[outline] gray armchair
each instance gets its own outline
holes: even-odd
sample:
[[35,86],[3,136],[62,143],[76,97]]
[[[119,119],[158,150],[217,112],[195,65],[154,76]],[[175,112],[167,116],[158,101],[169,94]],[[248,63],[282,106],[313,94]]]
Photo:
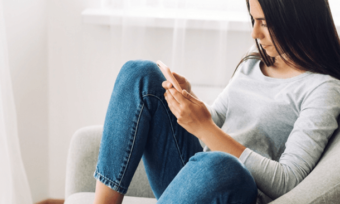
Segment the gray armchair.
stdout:
[[[72,138],[68,154],[66,179],[65,204],[92,204],[94,199],[95,186],[96,180],[92,177],[95,170],[102,133],[102,126],[92,126],[83,128],[75,132]],[[307,204],[311,203],[316,204],[323,204],[340,203],[340,134],[338,129],[333,135],[321,159],[315,168],[299,185],[289,192],[272,202],[270,204]],[[142,160],[141,161],[133,178],[127,193],[123,200],[123,204],[154,204],[156,201],[149,185]]]

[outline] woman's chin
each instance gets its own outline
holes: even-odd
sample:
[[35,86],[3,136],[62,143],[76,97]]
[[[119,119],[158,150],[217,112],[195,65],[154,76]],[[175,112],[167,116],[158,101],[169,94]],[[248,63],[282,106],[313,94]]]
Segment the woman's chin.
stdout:
[[263,46],[263,48],[268,56],[275,58],[275,57],[279,56],[279,55],[274,46],[270,45],[271,46]]
[[280,55],[276,52],[271,52],[266,50],[266,54],[271,57],[274,58]]

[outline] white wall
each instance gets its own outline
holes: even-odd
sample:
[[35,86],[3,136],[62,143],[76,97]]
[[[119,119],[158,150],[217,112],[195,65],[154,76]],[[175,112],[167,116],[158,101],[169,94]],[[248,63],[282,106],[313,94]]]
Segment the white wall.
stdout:
[[[121,27],[112,29],[106,26],[87,25],[82,23],[80,12],[86,8],[91,7],[99,7],[100,1],[91,0],[87,1],[52,0],[48,1],[40,0],[5,0],[5,10],[12,81],[18,118],[19,138],[22,151],[22,155],[34,202],[50,197],[55,198],[64,198],[65,175],[67,151],[72,134],[79,128],[84,126],[103,123],[106,109],[116,76],[124,60],[140,58],[153,60],[162,59],[169,61],[171,52],[166,49],[160,50],[156,44],[161,44],[165,47],[171,47],[171,30],[159,29],[152,29],[148,30],[149,37],[143,48],[147,51],[141,55],[133,54],[125,59],[120,58]],[[247,46],[251,41],[243,40],[234,55],[230,55],[231,63],[230,74]],[[196,90],[197,95],[212,100],[218,93],[218,89],[212,90],[199,87]],[[194,38],[206,40],[209,35],[213,36],[216,34],[209,32],[189,31],[188,35]],[[230,33],[231,38],[236,35],[247,36],[249,33]],[[197,75],[191,79],[198,81],[201,76]],[[206,63],[214,56],[206,56]],[[188,47],[195,45],[189,42]],[[231,43],[231,48],[236,46]]]
[[[100,6],[100,1],[94,0],[81,1],[69,0],[4,0],[5,16],[6,21],[12,82],[18,118],[19,137],[22,155],[34,202],[49,198],[64,198],[64,192],[66,161],[69,144],[72,134],[79,128],[84,126],[103,123],[108,102],[115,79],[122,64],[125,60],[138,58],[151,60],[162,59],[169,61],[171,52],[167,49],[160,49],[156,44],[160,44],[164,47],[171,47],[171,30],[159,29],[151,29],[147,31],[149,36],[141,49],[147,50],[142,54],[133,54],[125,59],[120,58],[121,28],[117,27],[112,29],[107,26],[100,26],[83,24],[80,13],[86,8]],[[230,33],[230,38],[240,35],[241,42],[230,43],[230,47],[237,47],[228,51],[234,55],[229,55],[231,69],[226,76],[227,79],[246,48],[253,41],[244,39],[250,33]],[[198,86],[195,93],[203,98],[213,100],[221,89],[205,89]],[[206,37],[217,35],[211,32],[188,31],[188,35],[197,41],[210,39]],[[190,78],[195,81],[200,81],[202,74]],[[208,63],[214,57],[208,54],[204,63]],[[197,55],[192,54],[193,64]],[[194,46],[193,41],[186,46]],[[209,48],[205,51],[212,53]]]
[[[155,60],[159,58],[169,62],[170,49],[160,49],[164,47],[171,47],[172,32],[164,29],[153,29],[147,30],[147,38],[141,49],[146,50],[141,55],[135,54],[133,49],[127,48],[131,50],[131,55],[125,59],[120,59],[121,46],[121,27],[111,29],[107,26],[83,24],[80,13],[85,9],[90,7],[94,8],[100,6],[100,1],[90,0],[86,1],[64,0],[50,0],[48,7],[49,14],[48,23],[48,37],[49,97],[49,177],[50,196],[60,198],[64,196],[65,174],[67,152],[72,134],[78,129],[84,126],[98,124],[103,124],[106,110],[115,79],[123,62],[129,59],[144,59]],[[226,80],[229,78],[234,68],[246,50],[253,42],[250,37],[250,33],[230,33],[230,42],[228,51],[229,55],[230,67]],[[208,32],[203,34],[198,31],[189,31],[188,38],[197,39],[187,46],[193,46],[196,41],[203,40],[208,41],[210,35],[212,41],[216,33]],[[193,55],[189,55],[196,61],[201,60],[202,63],[209,64],[209,60],[213,59],[212,55],[217,52],[207,48],[206,53],[212,53],[198,59]],[[197,90],[197,95],[207,98],[210,93],[210,99],[215,97],[218,92],[205,93],[204,89]],[[197,75],[191,79],[196,80],[203,75]]]
[[14,97],[17,113],[18,131],[22,156],[34,202],[48,198],[48,125],[47,114],[48,108],[47,92],[48,88],[47,79],[47,27],[46,0],[4,0],[4,7],[8,44],[10,69],[13,86]]

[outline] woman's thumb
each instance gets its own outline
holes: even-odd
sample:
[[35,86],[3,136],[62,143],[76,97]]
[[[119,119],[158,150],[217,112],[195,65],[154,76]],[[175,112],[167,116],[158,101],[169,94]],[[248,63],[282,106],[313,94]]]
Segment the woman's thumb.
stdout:
[[174,77],[179,81],[182,81],[184,77],[174,72],[171,73],[175,76]]

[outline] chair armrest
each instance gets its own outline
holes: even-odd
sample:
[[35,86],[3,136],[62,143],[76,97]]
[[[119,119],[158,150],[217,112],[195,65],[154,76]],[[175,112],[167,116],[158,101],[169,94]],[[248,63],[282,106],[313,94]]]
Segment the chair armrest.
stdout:
[[[69,149],[67,161],[66,175],[65,198],[75,193],[84,192],[95,192],[96,181],[93,176],[96,167],[103,128],[101,124],[100,126],[90,126],[82,128],[76,131],[72,137]],[[138,166],[134,176],[131,182],[128,190],[126,195],[128,196],[143,197],[154,198],[154,196],[150,186],[147,178],[142,160],[141,160]]]
[[88,126],[80,129],[76,131],[72,137],[68,153],[67,162],[66,175],[65,198],[75,193],[82,192],[95,192],[95,185],[96,181],[93,176],[96,166],[102,134],[102,126]]

